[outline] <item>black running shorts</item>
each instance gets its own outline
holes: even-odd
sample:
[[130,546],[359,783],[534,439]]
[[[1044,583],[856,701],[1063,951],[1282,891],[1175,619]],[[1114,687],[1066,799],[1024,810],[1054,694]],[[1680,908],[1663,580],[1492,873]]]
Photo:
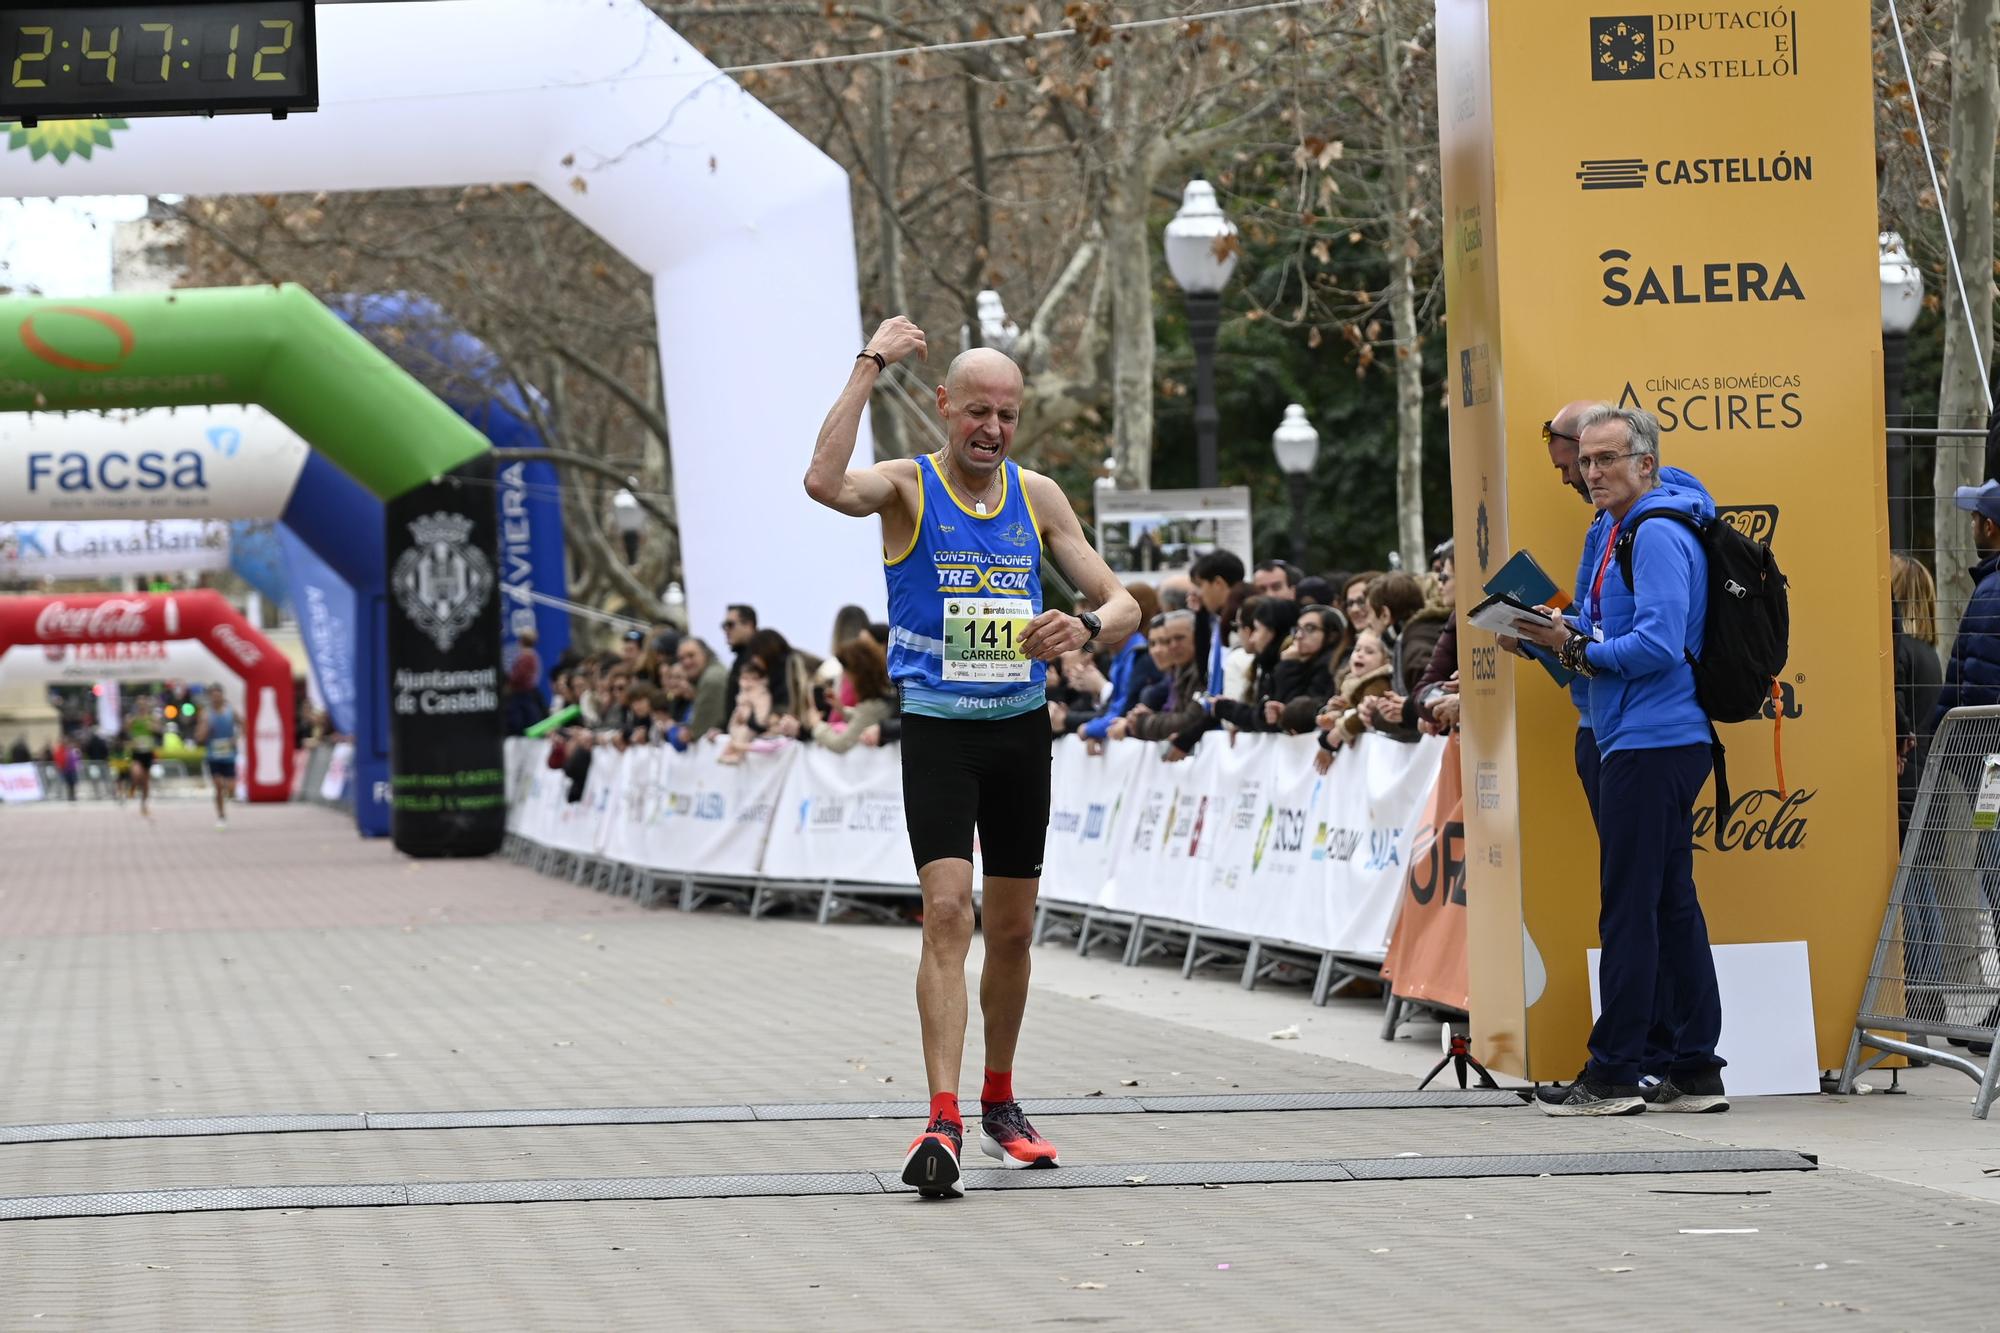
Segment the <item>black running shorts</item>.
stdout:
[[1006,719],[943,719],[908,713],[903,716],[901,751],[906,821],[916,866],[947,858],[971,860],[975,826],[985,875],[1033,880],[1041,875],[1051,801],[1052,737],[1047,710],[1039,709]]

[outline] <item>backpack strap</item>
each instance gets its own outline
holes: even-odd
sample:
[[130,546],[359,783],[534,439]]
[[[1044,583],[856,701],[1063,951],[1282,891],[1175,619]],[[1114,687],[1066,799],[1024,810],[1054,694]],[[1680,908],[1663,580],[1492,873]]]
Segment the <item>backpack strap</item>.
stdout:
[[1645,522],[1655,518],[1668,517],[1675,519],[1694,533],[1698,541],[1705,536],[1705,527],[1700,521],[1678,510],[1668,509],[1655,509],[1639,515],[1620,533],[1615,549],[1623,580],[1629,592],[1634,590],[1633,563],[1634,559],[1633,542],[1637,531]]

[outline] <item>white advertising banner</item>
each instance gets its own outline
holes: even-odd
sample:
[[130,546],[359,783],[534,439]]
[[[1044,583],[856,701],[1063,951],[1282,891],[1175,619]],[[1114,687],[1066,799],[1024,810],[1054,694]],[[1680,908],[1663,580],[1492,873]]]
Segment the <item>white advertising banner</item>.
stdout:
[[918,880],[905,825],[899,748],[857,747],[839,755],[808,744],[791,768],[777,805],[776,823],[762,862],[762,875],[773,879],[915,886]]
[[1400,903],[1410,847],[1436,777],[1447,742],[1434,736],[1412,744],[1366,735],[1335,759],[1326,795],[1324,933],[1317,943],[1335,952],[1378,960],[1384,957]]
[[[639,842],[642,854],[637,863],[656,869],[687,873],[750,877],[758,873],[787,774],[801,747],[790,742],[770,750],[755,749],[738,764],[721,763],[726,743],[719,737],[681,753],[655,748],[643,756],[659,764],[659,777],[640,805],[645,815]],[[633,809],[629,796],[624,810]]]
[[[259,407],[225,406],[106,413],[0,414],[0,520],[73,519],[278,519],[288,504],[310,449],[291,429]],[[193,568],[153,561],[132,572]]]
[[0,681],[43,681],[67,684],[92,684],[108,681],[182,681],[204,684],[221,683],[232,704],[240,708],[245,701],[241,677],[200,640],[170,640],[162,641],[119,641],[65,645],[17,644],[0,653]]
[[229,524],[218,520],[158,519],[154,520],[96,520],[0,523],[0,580],[25,580],[41,578],[89,578],[157,573],[195,572],[227,568],[230,557]]
[[1151,747],[1135,743],[1112,743],[1093,757],[1082,740],[1071,735],[1055,745],[1052,804],[1040,896],[1044,900],[1087,906],[1101,906],[1121,832],[1132,817],[1136,784],[1142,763],[1156,760]]
[[[1398,907],[1411,843],[1445,749],[1440,738],[1404,743],[1368,734],[1343,750],[1325,776],[1315,772],[1312,737],[1212,736],[1187,761],[1164,763],[1161,746],[1121,741],[1095,757],[1073,736],[1057,743],[1043,892],[1053,902],[1094,906],[1366,959],[1383,958]],[[835,753],[787,742],[734,766],[721,764],[719,739],[682,755],[662,746],[626,752],[597,749],[582,801],[569,803],[565,775],[547,768],[548,742],[509,742],[510,830],[545,845],[661,870],[782,880],[904,887],[917,884],[904,822],[899,755],[894,747]]]
[[332,748],[327,769],[322,782],[319,795],[323,801],[337,802],[345,796],[351,775],[354,750],[353,743],[343,741],[335,744]]
[[0,803],[27,803],[43,800],[44,791],[38,766],[31,763],[0,764]]
[[1203,743],[1190,758],[1171,764],[1158,758],[1165,746],[1147,743],[1138,747],[1146,752],[1131,789],[1133,811],[1123,821],[1102,903],[1112,910],[1181,921],[1197,919],[1197,861],[1211,832],[1210,825],[1216,775],[1229,749],[1224,743]]

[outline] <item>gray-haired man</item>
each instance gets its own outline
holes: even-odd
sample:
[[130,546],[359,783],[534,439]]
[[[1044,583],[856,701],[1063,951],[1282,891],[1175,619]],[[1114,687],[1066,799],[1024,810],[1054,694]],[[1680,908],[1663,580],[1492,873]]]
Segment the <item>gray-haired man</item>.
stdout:
[[[1682,521],[1638,523],[1651,512],[1676,513],[1702,525],[1715,521],[1714,503],[1697,481],[1662,486],[1658,421],[1646,412],[1600,405],[1584,414],[1579,427],[1578,470],[1609,527],[1593,532],[1584,563],[1597,569],[1574,615],[1527,635],[1589,681],[1590,719],[1602,761],[1598,782],[1600,861],[1600,1016],[1591,1033],[1589,1063],[1569,1086],[1539,1089],[1538,1106],[1551,1115],[1620,1115],[1648,1109],[1698,1111],[1727,1109],[1717,1054],[1722,1010],[1707,933],[1693,878],[1694,808],[1711,768],[1710,723],[1696,696],[1690,656],[1700,656],[1707,605],[1707,559],[1697,535]],[[1631,587],[1611,569],[1622,531],[1632,530]],[[1664,1059],[1666,1077],[1652,1092],[1638,1086],[1647,1064]]]

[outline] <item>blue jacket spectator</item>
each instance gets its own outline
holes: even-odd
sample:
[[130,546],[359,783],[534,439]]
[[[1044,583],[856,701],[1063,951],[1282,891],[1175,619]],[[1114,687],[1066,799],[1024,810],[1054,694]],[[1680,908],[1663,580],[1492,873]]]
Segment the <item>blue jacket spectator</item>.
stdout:
[[1643,600],[1626,587],[1615,552],[1615,536],[1644,514],[1672,509],[1706,524],[1715,517],[1715,504],[1700,481],[1681,469],[1663,470],[1659,486],[1640,496],[1620,522],[1594,522],[1586,546],[1585,567],[1592,571],[1580,584],[1578,626],[1585,634],[1604,639],[1588,648],[1588,657],[1598,674],[1587,685],[1588,717],[1602,755],[1621,749],[1653,749],[1709,742],[1709,721],[1696,699],[1694,677],[1686,655],[1701,656],[1707,604],[1706,568],[1698,537],[1681,522],[1659,518],[1638,528],[1632,549],[1634,582],[1646,588]]
[[1145,689],[1156,682],[1164,686],[1165,678],[1152,661],[1147,649],[1147,636],[1141,631],[1130,638],[1112,662],[1109,675],[1113,687],[1111,696],[1102,712],[1079,729],[1079,734],[1088,739],[1103,740],[1112,721],[1122,716],[1138,703]]
[[1976,586],[1961,620],[1928,730],[1934,730],[1947,712],[1956,707],[2000,704],[2000,482],[1990,480],[1979,487],[1958,487],[1957,506],[1973,512],[1974,541],[1983,558],[1971,571]]

